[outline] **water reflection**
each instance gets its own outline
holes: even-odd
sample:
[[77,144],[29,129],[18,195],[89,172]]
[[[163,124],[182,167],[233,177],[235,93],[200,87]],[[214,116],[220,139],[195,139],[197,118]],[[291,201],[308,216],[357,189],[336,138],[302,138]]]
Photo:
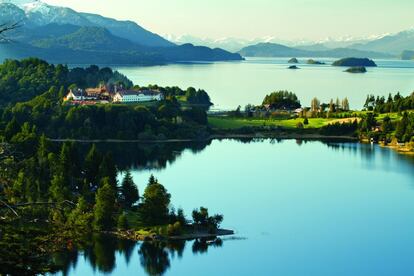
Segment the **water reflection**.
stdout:
[[116,238],[112,236],[96,234],[87,237],[74,248],[70,250],[53,255],[53,263],[60,268],[60,274],[65,275],[70,275],[71,270],[77,271],[79,263],[79,256],[83,256],[83,258],[93,270],[94,272],[105,273],[107,274],[113,272],[119,262],[117,255],[123,257],[127,266],[131,265],[131,260],[135,259],[134,254],[138,255],[139,263],[147,275],[164,275],[171,266],[171,259],[176,257],[182,258],[187,243],[191,243],[191,249],[194,254],[207,254],[209,247],[219,248],[223,246],[223,242],[220,238],[208,239],[197,239],[190,241],[179,240],[175,241],[145,242],[138,242]]
[[170,260],[168,252],[165,245],[162,243],[156,243],[144,242],[140,247],[138,252],[140,256],[140,262],[142,266],[148,275],[163,275],[170,266]]
[[[207,146],[211,144],[211,141],[202,141],[200,142],[187,142],[165,143],[160,143],[156,144],[150,143],[147,144],[143,143],[97,143],[96,145],[99,151],[104,153],[111,152],[118,168],[122,170],[127,168],[138,169],[162,169],[166,168],[168,164],[171,164],[178,160],[184,151],[189,151],[196,154],[204,150]],[[79,148],[82,153],[86,153],[89,149],[91,145],[90,143],[82,143]]]
[[[203,202],[226,215],[226,225],[249,238],[240,242],[228,242],[235,237],[219,239],[149,243],[145,242],[134,242],[95,235],[88,237],[74,249],[54,256],[55,263],[61,265],[63,275],[85,275],[108,273],[116,275],[144,274],[149,275],[195,275],[194,270],[203,275],[215,275],[217,268],[224,275],[275,275],[341,275],[340,270],[350,264],[352,268],[361,267],[367,263],[361,256],[367,259],[382,257],[385,253],[390,260],[395,257],[396,250],[404,250],[407,261],[403,260],[402,268],[411,272],[413,240],[412,208],[413,194],[406,188],[412,188],[414,159],[375,145],[333,141],[304,141],[268,139],[214,140],[210,143],[177,143],[153,145],[131,144],[98,144],[101,151],[112,151],[119,168],[132,167],[139,183],[148,179],[149,174],[156,173],[167,185],[177,203],[187,210]],[[346,275],[373,275],[365,270],[356,269]],[[323,274],[318,268],[326,266],[326,260],[330,262],[329,273]],[[382,265],[395,267],[401,262],[381,263],[376,271],[381,271]],[[300,233],[299,239],[290,238],[292,233]],[[257,212],[268,212],[267,216],[258,216]],[[362,253],[355,257],[355,246]],[[274,266],[275,260],[279,260],[278,267]],[[198,269],[203,264],[202,274]],[[339,256],[330,252],[340,252]],[[243,263],[237,260],[250,260]],[[256,253],[255,248],[262,248]],[[297,267],[298,260],[302,265]],[[310,177],[316,181],[309,181]]]
[[[149,144],[135,143],[98,143],[97,146],[100,151],[104,153],[111,152],[117,165],[120,170],[131,169],[136,171],[151,170],[162,170],[178,161],[184,153],[188,151],[194,154],[199,154],[210,146],[215,141],[225,142],[226,141],[236,141],[241,144],[260,143],[269,143],[273,145],[280,144],[289,140],[262,138],[239,138],[237,139],[221,139],[209,141]],[[414,165],[414,157],[399,155],[394,151],[386,148],[382,148],[378,145],[364,144],[353,142],[327,139],[319,141],[296,139],[295,143],[298,147],[302,147],[308,144],[321,143],[325,145],[330,149],[336,152],[351,154],[356,157],[358,154],[364,168],[370,170],[374,170],[379,168],[387,171],[394,170],[406,172],[406,166],[402,169],[389,166],[390,161],[396,158],[408,161],[407,165],[410,166]],[[90,147],[90,143],[80,144],[80,150],[86,152]]]

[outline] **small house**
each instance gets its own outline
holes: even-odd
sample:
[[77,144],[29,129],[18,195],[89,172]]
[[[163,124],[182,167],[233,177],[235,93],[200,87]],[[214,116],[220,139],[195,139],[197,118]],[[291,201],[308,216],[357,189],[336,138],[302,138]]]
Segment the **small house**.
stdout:
[[82,101],[89,100],[94,101],[92,100],[97,100],[99,96],[96,94],[90,94],[86,93],[86,91],[82,89],[70,89],[68,93],[65,98],[66,101],[70,100],[77,101]]

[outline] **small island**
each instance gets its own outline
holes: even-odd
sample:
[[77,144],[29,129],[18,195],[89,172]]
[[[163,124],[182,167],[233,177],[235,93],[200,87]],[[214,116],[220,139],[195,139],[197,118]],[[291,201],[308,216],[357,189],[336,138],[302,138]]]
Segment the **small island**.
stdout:
[[288,63],[295,64],[299,63],[298,59],[296,58],[291,58],[288,62]]
[[301,69],[295,65],[291,65],[293,66],[289,66],[288,69],[296,70],[297,69]]
[[307,62],[307,64],[316,65],[325,65],[325,63],[323,62],[318,61],[313,59],[309,59]]
[[332,66],[354,67],[362,67],[360,66],[367,67],[377,67],[376,63],[372,60],[367,58],[345,58],[338,60],[333,63]]
[[345,71],[345,72],[352,73],[365,73],[367,72],[366,67],[362,66],[359,66],[355,67],[351,67],[346,70]]

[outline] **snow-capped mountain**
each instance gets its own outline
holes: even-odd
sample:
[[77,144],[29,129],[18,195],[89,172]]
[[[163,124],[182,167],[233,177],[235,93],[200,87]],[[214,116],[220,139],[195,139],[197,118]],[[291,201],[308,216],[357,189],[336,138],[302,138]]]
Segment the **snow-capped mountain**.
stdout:
[[188,44],[179,46],[141,27],[137,23],[130,21],[120,21],[95,14],[83,13],[68,8],[49,5],[41,1],[5,0],[0,0],[0,24],[19,23],[20,27],[6,34],[12,38],[13,43],[0,43],[0,59],[11,58],[38,57],[54,63],[90,63],[113,64],[161,64],[180,61],[215,61],[238,60],[242,59],[239,54],[230,53],[221,49],[212,49],[205,47],[198,47]]
[[357,43],[349,46],[356,49],[367,49],[373,51],[378,51],[387,52],[395,54],[400,54],[404,51],[409,50],[414,50],[414,27],[409,29],[395,34],[390,34],[368,42],[361,43]]
[[177,35],[167,34],[163,36],[163,37],[177,44],[183,44],[190,43],[196,45],[201,45],[214,48],[221,48],[232,52],[236,52],[245,47],[249,45],[255,44],[263,42],[289,44],[290,42],[276,38],[271,36],[267,36],[260,38],[253,39],[249,39],[226,37],[216,39],[208,38],[200,38],[195,36],[189,35]]
[[376,35],[365,37],[357,37],[347,36],[336,38],[328,38],[320,40],[299,39],[295,40],[286,40],[278,38],[274,36],[266,36],[253,39],[234,38],[228,37],[216,39],[208,38],[201,38],[190,35],[174,35],[168,34],[163,37],[177,44],[191,43],[197,45],[203,45],[214,48],[219,47],[231,51],[236,52],[245,47],[261,43],[267,43],[282,44],[290,47],[307,48],[321,48],[323,47],[328,49],[339,48],[344,48],[357,43],[366,43],[386,36],[389,34]]
[[32,28],[55,23],[62,25],[67,24],[79,26],[84,26],[101,27],[106,29],[115,35],[145,46],[158,47],[165,47],[174,46],[174,44],[153,33],[146,30],[134,22],[130,21],[120,21],[94,14],[81,13],[69,8],[49,5],[39,0],[0,0],[0,22],[4,22],[19,21],[28,28]]
[[192,43],[198,45],[205,45],[211,47],[219,47],[231,51],[236,52],[243,48],[261,43],[281,44],[289,47],[293,47],[304,50],[313,51],[318,51],[341,48],[349,48],[364,51],[382,52],[394,55],[398,55],[407,50],[414,50],[414,28],[412,28],[401,32],[392,34],[388,33],[361,37],[350,36],[346,36],[335,38],[330,37],[319,40],[300,39],[296,40],[285,40],[272,36],[267,36],[253,39],[227,38],[214,39],[208,38],[200,38],[189,35],[180,35],[182,36],[167,35],[163,36],[178,44]]

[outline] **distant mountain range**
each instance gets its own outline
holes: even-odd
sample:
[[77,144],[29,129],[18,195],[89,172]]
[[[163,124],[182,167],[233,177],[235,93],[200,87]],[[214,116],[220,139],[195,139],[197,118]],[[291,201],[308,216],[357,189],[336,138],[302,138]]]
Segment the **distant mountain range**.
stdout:
[[[248,51],[251,56],[259,56],[259,48],[261,48],[260,55],[271,56],[290,56],[292,52],[294,56],[311,56],[318,55],[322,57],[344,57],[343,54],[358,57],[368,54],[367,57],[376,58],[387,58],[391,57],[398,58],[402,57],[407,58],[407,53],[414,50],[414,28],[394,34],[379,35],[362,38],[345,37],[337,39],[332,38],[314,42],[310,41],[289,41],[283,40],[273,37],[266,37],[249,40],[233,38],[211,39],[205,38],[201,39],[193,36],[183,35],[185,36],[166,36],[172,41],[178,44],[191,42],[192,43],[205,45],[211,47],[220,47],[229,51],[240,52],[243,56]],[[275,51],[272,52],[270,48],[271,44]],[[281,46],[287,47],[283,50]]]
[[379,39],[374,40],[366,43],[360,44],[362,43],[354,44],[348,47],[361,50],[366,50],[373,51],[390,53],[396,55],[401,55],[402,52],[408,50],[414,50],[414,29],[404,31],[396,34],[385,36]]
[[363,38],[356,38],[346,37],[338,39],[329,39],[317,42],[303,41],[285,41],[270,36],[252,40],[231,38],[219,39],[202,39],[191,36],[168,36],[164,38],[143,28],[133,21],[120,21],[94,14],[77,12],[69,8],[48,5],[39,0],[0,0],[0,23],[11,22],[20,22],[22,27],[9,34],[14,43],[0,43],[0,59],[9,58],[19,58],[34,56],[56,63],[140,64],[150,65],[174,62],[242,60],[241,56],[282,57],[339,57],[395,58],[414,59],[414,29],[405,31],[395,34]]
[[216,47],[224,49],[231,52],[237,52],[241,49],[247,46],[252,45],[263,42],[279,43],[282,44],[290,45],[290,41],[281,40],[271,37],[266,37],[253,39],[227,38],[214,39],[206,38],[199,38],[195,36],[189,35],[182,35],[178,36],[172,35],[165,35],[164,37],[169,40],[177,44],[183,44],[190,43],[196,45],[202,45],[207,46],[212,48],[216,48]]
[[305,47],[298,48],[288,47],[280,44],[270,43],[261,43],[246,47],[239,51],[242,56],[249,57],[334,57],[338,58],[347,57],[354,57],[361,58],[365,57],[372,58],[390,58],[394,57],[390,54],[368,51],[363,51],[354,49],[346,48],[337,48],[333,49],[325,48],[320,46],[313,48],[313,51],[311,47],[303,48]]
[[241,55],[231,53],[221,49],[211,49],[207,47],[198,47],[188,44],[179,46],[143,28],[131,21],[120,21],[94,14],[80,13],[68,8],[48,5],[40,1],[14,0],[0,0],[0,23],[11,22],[20,22],[22,27],[9,34],[13,39],[13,43],[0,43],[0,58],[20,58],[30,56],[36,56],[52,62],[70,63],[129,64],[160,64],[170,62],[203,61],[242,60]]

